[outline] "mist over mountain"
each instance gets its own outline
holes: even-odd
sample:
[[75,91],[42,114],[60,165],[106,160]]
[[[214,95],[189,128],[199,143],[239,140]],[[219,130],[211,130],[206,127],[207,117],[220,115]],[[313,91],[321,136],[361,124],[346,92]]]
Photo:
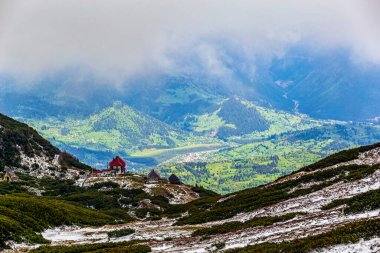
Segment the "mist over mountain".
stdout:
[[[202,73],[199,65],[199,73],[188,76],[182,75],[165,74],[141,77],[125,80],[121,87],[116,87],[103,80],[97,80],[92,73],[84,73],[74,70],[54,75],[41,80],[30,88],[24,89],[17,88],[17,80],[2,78],[4,89],[0,95],[0,104],[2,111],[10,115],[26,117],[37,117],[75,115],[79,116],[88,115],[107,106],[111,105],[113,101],[118,100],[168,123],[181,121],[189,114],[198,114],[212,110],[214,103],[224,97],[240,96],[257,104],[281,110],[305,114],[315,118],[324,119],[366,121],[379,117],[380,105],[380,88],[380,65],[357,63],[345,50],[330,50],[314,51],[301,45],[288,49],[283,55],[275,57],[270,60],[255,60],[256,71],[254,75],[240,66],[248,59],[241,59],[233,53],[228,57],[229,63],[230,79],[216,78],[211,73]],[[230,49],[225,49],[226,55]]]
[[[237,4],[226,1],[202,1],[196,0],[181,4],[168,0],[153,4],[148,1],[127,1],[113,0],[108,3],[96,0],[91,6],[71,0],[59,3],[36,0],[27,2],[6,0],[1,2],[0,23],[0,110],[12,116],[33,117],[60,116],[87,116],[108,106],[117,100],[168,123],[183,121],[187,114],[197,114],[212,110],[215,99],[239,96],[257,104],[291,112],[307,114],[314,118],[362,121],[378,117],[379,103],[377,98],[379,94],[380,43],[378,5],[377,1],[341,1],[317,3],[293,0],[288,3],[275,1],[256,2],[242,1]],[[166,100],[170,96],[178,98]]]

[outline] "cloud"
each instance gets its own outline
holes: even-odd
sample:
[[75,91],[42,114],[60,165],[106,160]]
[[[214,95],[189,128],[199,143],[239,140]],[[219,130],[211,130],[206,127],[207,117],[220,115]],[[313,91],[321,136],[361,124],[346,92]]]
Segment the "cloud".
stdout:
[[329,0],[315,1],[293,0],[271,0],[263,1],[241,0],[191,0],[187,1],[169,0],[128,0],[49,0],[1,0],[0,5],[0,72],[29,80],[71,68],[86,68],[85,73],[94,73],[114,84],[122,84],[124,80],[130,77],[155,73],[192,73],[197,67],[213,75],[225,78],[231,77],[228,54],[223,53],[223,43],[229,43],[230,48],[235,48],[247,62],[243,67],[255,71],[254,60],[257,54],[265,54],[269,56],[283,54],[286,47],[292,44],[305,42],[314,44],[319,48],[346,48],[351,50],[354,58],[362,61],[380,64],[380,30],[377,26],[380,22],[380,3],[375,0]]

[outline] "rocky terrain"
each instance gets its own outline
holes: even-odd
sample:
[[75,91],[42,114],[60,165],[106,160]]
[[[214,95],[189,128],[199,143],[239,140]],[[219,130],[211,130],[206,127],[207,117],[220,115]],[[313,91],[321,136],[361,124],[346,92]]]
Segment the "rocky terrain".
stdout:
[[0,113],[0,173],[8,169],[21,173],[28,174],[32,176],[40,178],[49,177],[51,178],[58,177],[65,179],[72,179],[77,178],[80,174],[90,170],[90,167],[78,161],[76,158],[69,154],[61,151],[39,135],[36,131],[27,125],[12,119]]
[[199,198],[199,194],[193,191],[190,186],[182,184],[171,184],[165,179],[161,180],[156,183],[144,183],[144,175],[140,174],[130,174],[123,177],[93,177],[86,175],[81,176],[76,182],[76,184],[82,187],[90,187],[97,183],[108,182],[113,182],[118,184],[120,188],[125,189],[140,189],[144,191],[150,195],[157,195],[164,196],[168,199],[170,204],[184,204]]

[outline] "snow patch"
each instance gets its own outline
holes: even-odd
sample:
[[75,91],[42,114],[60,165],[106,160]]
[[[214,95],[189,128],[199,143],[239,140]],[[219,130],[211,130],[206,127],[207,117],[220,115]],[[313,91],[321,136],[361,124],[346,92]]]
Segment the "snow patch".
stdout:
[[365,240],[361,239],[359,242],[350,244],[344,244],[338,245],[331,247],[326,248],[313,251],[313,253],[376,253],[380,252],[380,238],[378,237],[369,240]]

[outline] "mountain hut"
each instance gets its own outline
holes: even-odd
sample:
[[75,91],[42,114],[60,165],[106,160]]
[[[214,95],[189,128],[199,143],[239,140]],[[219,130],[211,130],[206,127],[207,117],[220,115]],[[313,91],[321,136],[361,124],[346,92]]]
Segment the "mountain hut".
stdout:
[[174,174],[171,174],[171,175],[168,179],[171,185],[172,184],[181,184],[181,182],[179,178]]
[[147,183],[157,183],[160,179],[161,178],[159,174],[154,170],[156,169],[152,169],[150,173],[148,174],[147,179]]
[[92,172],[93,175],[105,177],[110,176],[110,177],[115,176],[120,176],[125,175],[126,169],[126,163],[123,159],[118,156],[117,156],[113,158],[113,160],[107,165],[109,165],[107,169],[100,170],[96,170]]

